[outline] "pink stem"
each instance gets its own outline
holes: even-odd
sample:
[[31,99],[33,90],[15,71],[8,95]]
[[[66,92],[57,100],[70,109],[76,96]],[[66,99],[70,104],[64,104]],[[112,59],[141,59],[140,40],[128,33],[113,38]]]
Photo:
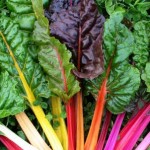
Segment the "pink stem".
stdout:
[[121,113],[123,114],[119,114],[116,119],[115,124],[114,124],[108,139],[105,147],[104,150],[113,150],[116,143],[119,132],[125,115],[125,113]]
[[104,146],[105,141],[108,131],[109,126],[110,124],[111,118],[111,114],[107,109],[106,113],[106,117],[105,115],[104,121],[101,132],[100,133],[99,139],[96,147],[96,150],[102,150]]
[[138,146],[135,150],[145,150],[150,144],[150,132],[149,132]]

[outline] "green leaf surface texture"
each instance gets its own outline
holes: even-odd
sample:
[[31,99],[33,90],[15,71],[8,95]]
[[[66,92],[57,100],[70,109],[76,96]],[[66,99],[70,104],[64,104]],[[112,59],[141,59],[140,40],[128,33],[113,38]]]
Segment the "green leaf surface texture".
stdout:
[[112,60],[112,68],[117,65],[118,65],[123,62],[128,60],[129,55],[133,52],[134,48],[134,38],[132,34],[126,26],[121,23],[121,22],[123,18],[123,14],[119,12],[116,12],[109,17],[111,18],[107,20],[104,25],[104,33],[103,37],[104,43],[104,51],[106,64],[108,65],[110,61],[111,58]]
[[0,118],[2,118],[6,117],[10,115],[14,115],[21,112],[25,110],[25,104],[24,99],[21,94],[20,89],[17,88],[17,84],[18,84],[14,77],[10,76],[8,72],[4,71],[6,72],[1,72],[0,77],[0,84],[1,82],[0,87]]
[[39,3],[38,7],[35,0],[32,0],[34,10],[38,20],[35,25],[34,35],[33,35],[35,42],[39,45],[40,49],[39,56],[39,60],[41,65],[47,74],[49,83],[49,87],[53,94],[60,97],[65,102],[80,90],[79,83],[74,76],[70,70],[74,69],[74,65],[70,62],[71,57],[71,53],[67,50],[66,46],[62,44],[56,39],[52,37],[49,36],[49,27],[48,20],[44,17],[44,13],[40,3]]
[[6,43],[4,43],[4,39],[2,39],[2,35],[2,33],[13,54],[28,84],[35,96],[37,100],[41,97],[42,97],[48,98],[50,96],[50,92],[48,89],[48,84],[41,68],[40,65],[33,61],[33,60],[28,51],[28,46],[30,39],[30,32],[22,30],[21,30],[19,25],[16,21],[4,16],[5,17],[0,17],[0,28],[1,34],[2,32],[0,39],[0,66],[1,70],[6,71],[12,76],[14,76],[18,83],[17,87],[22,90],[22,94],[24,93],[25,96],[24,86],[23,88],[19,75],[15,67],[15,65],[11,55],[6,47]]
[[136,91],[139,89],[140,81],[140,74],[138,69],[134,67],[129,64],[123,64],[121,65],[120,65],[113,70],[111,72],[110,76],[108,80],[107,87],[108,93],[106,98],[107,102],[106,106],[108,110],[109,110],[115,114],[118,114],[124,112],[126,107],[130,104],[130,102],[134,96]]
[[[121,22],[123,18],[123,14],[118,12],[113,14],[112,14],[109,19],[105,22],[104,29],[104,33],[103,37],[104,39],[103,43],[105,60],[105,64],[106,68],[111,66],[111,68],[110,73],[108,77],[107,88],[107,94],[106,98],[107,102],[106,105],[107,109],[113,113],[118,114],[124,111],[125,111],[125,107],[129,104],[136,91],[138,90],[140,83],[140,72],[136,68],[129,64],[128,60],[131,53],[133,52],[134,48],[134,38],[132,34],[126,26],[121,23]],[[88,90],[93,94],[91,95],[96,95],[97,90],[97,94],[101,86],[101,84],[106,75],[106,71],[103,75],[91,81],[89,80],[87,83]]]
[[141,77],[142,77],[143,81],[144,80],[147,87],[147,92],[150,92],[150,63],[149,61],[146,65],[145,69]]
[[135,61],[135,65],[140,69],[144,67],[145,67],[145,65],[149,58],[150,42],[150,21],[143,21],[145,20],[138,22],[134,25],[134,30],[135,46],[136,44],[134,51],[133,50],[134,56],[133,60]]
[[36,19],[35,15],[33,11],[31,0],[7,0],[6,5],[7,5],[7,9],[11,12],[11,16],[20,26],[20,28],[27,30],[33,30],[34,26],[34,23]]

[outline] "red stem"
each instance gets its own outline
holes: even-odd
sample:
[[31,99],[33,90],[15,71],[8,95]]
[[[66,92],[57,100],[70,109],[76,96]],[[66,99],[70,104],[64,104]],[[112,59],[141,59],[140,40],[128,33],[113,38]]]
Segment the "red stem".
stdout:
[[6,146],[8,150],[23,150],[21,148],[12,141],[6,137],[2,135],[0,135],[0,141]]
[[104,145],[108,131],[109,125],[110,125],[111,117],[112,114],[107,110],[106,113],[106,117],[105,115],[104,121],[101,132],[100,133],[99,139],[96,147],[96,150],[103,150]]
[[71,98],[66,105],[67,121],[68,138],[68,144],[69,142],[68,147],[69,145],[68,150],[75,150],[76,148],[76,117],[75,106],[75,102],[73,98]]

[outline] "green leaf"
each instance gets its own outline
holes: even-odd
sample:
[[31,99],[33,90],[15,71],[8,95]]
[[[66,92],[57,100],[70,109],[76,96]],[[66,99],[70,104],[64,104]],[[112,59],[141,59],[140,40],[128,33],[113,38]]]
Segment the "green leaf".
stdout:
[[62,44],[56,39],[49,36],[49,25],[48,20],[44,17],[44,13],[42,8],[42,4],[40,3],[37,4],[35,0],[32,0],[34,10],[37,18],[37,22],[35,24],[35,28],[33,38],[37,44],[38,44],[40,49],[39,56],[39,60],[41,65],[47,74],[49,83],[49,87],[52,92],[66,102],[71,97],[80,90],[79,83],[75,78],[71,71],[73,68],[74,70],[74,66],[70,61],[71,57],[71,53],[67,50],[66,46]]
[[130,103],[132,99],[135,94],[135,92],[139,89],[140,83],[140,72],[135,68],[128,64],[123,64],[118,67],[112,70],[110,76],[108,80],[107,86],[107,90],[108,92],[106,100],[107,100],[107,106],[106,104],[107,109],[115,114],[117,114],[125,111],[126,105],[127,107]]
[[14,78],[7,73],[9,72],[1,72],[0,77],[0,84],[1,82],[0,87],[0,118],[2,118],[6,117],[10,115],[15,115],[25,110],[26,107],[25,106],[24,99],[21,94],[20,89],[17,88],[17,84],[18,84],[16,80],[14,79],[16,78]]
[[18,23],[19,23],[21,29],[28,30],[33,30],[34,26],[34,23],[36,18],[34,12],[33,14],[33,10],[31,0],[7,0],[6,5],[7,3],[7,8],[10,12],[11,13],[10,17]]
[[144,15],[148,15],[147,9],[148,11],[150,8],[150,2],[140,2],[142,3],[138,3],[136,7],[137,7],[137,11],[138,10]]
[[145,82],[145,83],[147,87],[147,92],[150,92],[150,62],[147,62],[144,72],[141,77]]
[[[1,17],[0,20],[0,28],[1,32],[0,41],[0,66],[1,70],[5,70],[9,72],[10,75],[15,77],[18,82],[19,83],[18,88],[22,90],[22,95],[23,93],[26,97],[24,86],[22,84],[21,78],[18,73],[18,71],[16,67],[16,63],[18,64],[28,84],[36,98],[37,99],[41,97],[43,97],[47,98],[50,96],[50,92],[48,89],[48,84],[46,80],[41,67],[35,62],[33,60],[28,51],[29,47],[28,47],[30,39],[30,33],[20,30],[19,25],[19,24],[7,17]],[[8,47],[8,45],[11,50],[11,53]],[[14,60],[15,58],[16,62]]]
[[134,33],[135,43],[136,45],[134,51],[133,50],[134,55],[133,60],[135,61],[135,65],[140,69],[143,68],[148,60],[149,55],[150,41],[150,21],[141,21],[137,22],[134,26]]
[[125,25],[121,24],[121,22],[123,18],[123,14],[119,12],[116,12],[109,17],[111,18],[107,20],[104,25],[104,33],[103,37],[104,43],[104,48],[105,60],[107,65],[107,67],[109,63],[112,58],[112,67],[116,65],[118,65],[124,61],[128,60],[129,55],[133,52],[134,48],[134,38],[132,34],[129,30]]

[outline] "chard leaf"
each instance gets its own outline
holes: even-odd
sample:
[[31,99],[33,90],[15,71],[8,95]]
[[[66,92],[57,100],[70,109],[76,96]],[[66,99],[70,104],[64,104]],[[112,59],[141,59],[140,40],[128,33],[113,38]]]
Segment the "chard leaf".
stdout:
[[[25,96],[26,97],[32,101],[36,99],[40,99],[42,97],[48,98],[50,95],[50,93],[48,89],[48,85],[44,75],[42,69],[38,64],[34,62],[28,51],[28,45],[30,38],[30,33],[20,30],[19,25],[18,23],[8,17],[1,17],[0,20],[0,66],[1,70],[8,71],[8,72],[11,76],[15,76],[15,77],[18,82],[19,83],[17,87],[20,89]],[[31,92],[33,94],[32,99],[30,96]]]
[[10,17],[16,21],[20,26],[21,29],[28,30],[33,30],[34,26],[34,23],[36,18],[35,17],[35,13],[34,15],[33,10],[31,0],[7,0],[6,5],[7,5],[7,9],[11,12],[11,16]]
[[16,114],[21,112],[25,110],[26,106],[25,108],[24,98],[21,96],[20,91],[17,87],[17,83],[18,84],[16,80],[11,76],[10,76],[8,72],[1,72],[0,77],[0,84],[1,82],[0,87],[0,118],[2,118],[6,117],[10,115],[16,115]]
[[140,2],[142,3],[138,3],[137,6],[137,10],[138,10],[144,15],[148,15],[148,12],[147,12],[150,8],[150,2]]
[[106,87],[107,89],[106,104],[107,107],[112,113],[117,114],[122,112],[125,111],[126,106],[129,105],[130,102],[135,93],[138,89],[140,85],[140,74],[138,70],[130,65],[128,62],[128,58],[134,49],[134,39],[132,34],[121,22],[123,18],[123,14],[118,12],[113,14],[112,14],[109,19],[105,22],[104,29],[104,48],[105,64],[106,70],[104,74],[103,72],[103,75],[92,81],[88,81],[88,87],[94,96],[98,92],[104,80],[107,79],[107,83]]
[[124,61],[128,61],[128,59],[129,55],[133,52],[134,48],[134,38],[132,34],[129,30],[125,25],[121,24],[121,22],[123,19],[123,14],[119,12],[115,12],[117,13],[112,14],[109,19],[105,22],[104,29],[104,36],[103,34],[104,42],[104,50],[106,65],[107,67],[111,59],[112,61],[112,68],[118,65]]
[[133,60],[135,61],[135,65],[140,69],[143,68],[148,60],[149,55],[150,41],[150,21],[139,21],[141,22],[137,22],[134,26],[134,33],[135,43],[136,45],[134,51],[133,50],[134,55]]
[[[88,0],[90,1],[82,0],[77,6],[76,3],[72,3],[75,5],[69,7],[65,5],[64,5],[63,9],[59,9],[59,5],[57,9],[53,9],[52,11],[53,13],[51,17],[50,16],[51,21],[50,28],[52,37],[53,36],[54,36],[67,45],[67,47],[71,49],[72,51],[75,65],[78,66],[78,71],[76,70],[75,69],[74,74],[80,78],[88,78],[92,79],[96,77],[103,72],[103,55],[101,47],[102,40],[103,26],[105,20],[103,16],[98,13],[98,10],[94,0]],[[52,6],[57,6],[57,0],[53,0]]]
[[49,83],[49,87],[53,94],[60,97],[66,102],[70,98],[76,93],[80,90],[79,83],[75,78],[71,71],[71,70],[75,68],[73,64],[70,61],[71,57],[71,53],[67,50],[66,46],[62,44],[56,39],[49,36],[49,31],[48,33],[49,27],[48,20],[44,17],[44,13],[42,10],[42,5],[39,5],[37,8],[36,1],[32,0],[34,10],[37,17],[37,21],[35,24],[35,28],[33,37],[35,41],[39,46],[40,50],[39,55],[39,60],[41,65],[47,74]]
[[139,89],[140,83],[140,73],[138,69],[128,64],[123,64],[123,66],[121,65],[113,70],[111,72],[110,76],[108,80],[107,87],[108,92],[106,100],[107,100],[107,106],[106,104],[107,109],[116,114],[123,112],[130,103],[130,102],[135,94],[135,92]]
[[145,69],[141,77],[142,77],[143,81],[144,80],[147,87],[147,92],[150,92],[150,62],[147,62]]

